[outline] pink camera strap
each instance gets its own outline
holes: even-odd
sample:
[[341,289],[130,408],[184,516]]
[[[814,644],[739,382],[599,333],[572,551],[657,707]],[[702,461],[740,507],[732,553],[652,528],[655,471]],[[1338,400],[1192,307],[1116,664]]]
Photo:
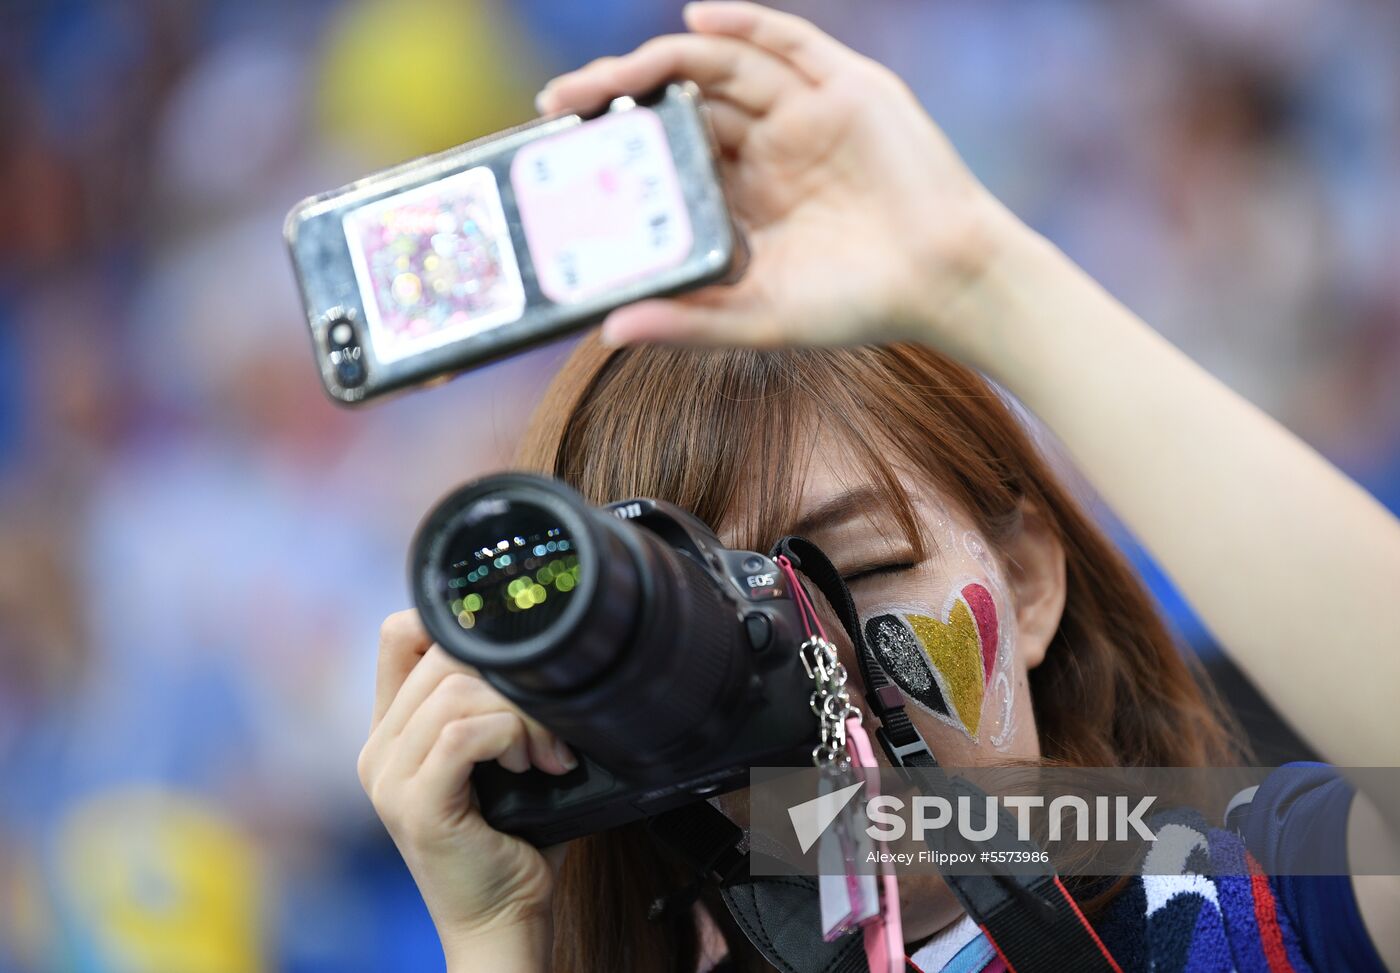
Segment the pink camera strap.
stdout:
[[[843,856],[845,875],[821,876],[824,938],[833,938],[858,925],[862,930],[867,961],[871,973],[903,973],[905,964],[897,879],[889,862],[882,863],[877,886],[878,908],[871,909],[862,892],[869,878],[854,872],[854,864],[848,853]],[[864,796],[868,800],[880,794],[880,769],[858,710],[848,706],[844,721],[838,720],[835,725],[840,739],[831,744],[824,733],[822,747],[833,760],[843,753],[863,785]],[[835,646],[829,641],[813,604],[788,557],[780,554],[776,559],[793,593],[808,641],[804,646],[819,642],[834,657]],[[845,669],[837,663],[832,668],[840,670],[839,683],[844,687]],[[822,694],[820,679],[814,701]],[[884,851],[884,842],[876,842],[877,850]],[[842,700],[847,700],[843,689],[840,694]]]

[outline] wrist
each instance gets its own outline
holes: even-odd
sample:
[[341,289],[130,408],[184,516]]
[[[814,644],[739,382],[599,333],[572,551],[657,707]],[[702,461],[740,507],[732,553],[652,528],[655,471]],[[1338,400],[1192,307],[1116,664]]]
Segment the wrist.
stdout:
[[1013,214],[991,194],[984,191],[972,202],[952,233],[940,232],[941,239],[924,248],[917,270],[915,337],[1000,380],[1008,350],[1032,336],[1025,332],[1034,327],[1033,304],[1026,298],[1054,252],[1052,245]]
[[1051,414],[1064,389],[1095,375],[1124,373],[1125,364],[1155,346],[1156,335],[1053,244],[993,200],[994,207],[982,229],[984,262],[961,290],[924,319],[924,340],[993,378],[1054,427]]
[[532,973],[549,969],[552,949],[552,925],[546,918],[513,924],[497,928],[456,931],[448,929],[438,929],[449,973],[476,973],[480,971],[501,971],[505,973]]

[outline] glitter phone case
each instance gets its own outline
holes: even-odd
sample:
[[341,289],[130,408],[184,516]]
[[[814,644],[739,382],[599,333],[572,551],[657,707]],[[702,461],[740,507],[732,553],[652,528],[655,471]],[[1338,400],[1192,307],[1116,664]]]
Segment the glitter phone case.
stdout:
[[678,81],[645,98],[619,98],[593,118],[570,115],[551,117],[392,168],[298,204],[288,216],[285,229],[324,386],[337,402],[353,404],[479,365],[594,324],[614,308],[643,298],[675,293],[733,277],[742,269],[746,250],[726,207],[708,125],[696,85]]

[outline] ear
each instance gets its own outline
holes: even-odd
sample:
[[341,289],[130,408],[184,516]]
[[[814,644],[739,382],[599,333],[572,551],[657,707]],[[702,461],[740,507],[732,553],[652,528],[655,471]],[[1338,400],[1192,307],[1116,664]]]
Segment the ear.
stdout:
[[1023,501],[1021,512],[1021,526],[1017,536],[1003,548],[1018,632],[1017,650],[1029,669],[1034,668],[1043,661],[1049,645],[1059,627],[1066,601],[1066,569],[1064,549],[1058,537],[1039,508]]

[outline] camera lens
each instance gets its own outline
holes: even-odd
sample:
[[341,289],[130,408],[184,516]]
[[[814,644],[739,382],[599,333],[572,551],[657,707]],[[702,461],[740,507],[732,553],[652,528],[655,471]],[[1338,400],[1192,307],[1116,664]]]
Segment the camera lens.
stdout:
[[325,339],[329,354],[329,360],[334,370],[337,382],[343,388],[356,388],[366,380],[367,375],[355,326],[347,313],[338,310],[332,312],[326,325]]
[[462,628],[492,642],[513,643],[540,635],[559,619],[578,588],[580,566],[572,534],[553,515],[536,505],[500,496],[480,498],[463,511],[460,525],[444,548],[440,597]]
[[[524,691],[562,695],[588,685],[615,661],[615,644],[631,627],[637,583],[628,558],[593,511],[562,484],[529,475],[502,475],[465,486],[441,502],[420,527],[411,566],[416,601],[428,629],[445,649],[485,672],[496,673]],[[599,582],[598,565],[605,550],[608,577]]]
[[414,542],[410,570],[415,600],[426,629],[444,649],[478,669],[498,690],[605,767],[643,777],[668,778],[722,748],[739,726],[753,664],[747,634],[732,599],[726,600],[716,579],[695,560],[649,530],[590,505],[563,483],[532,475],[507,474],[476,481],[448,496],[426,518]]
[[352,388],[361,384],[365,378],[365,370],[358,358],[347,355],[342,356],[335,364],[336,375],[340,385],[346,388]]

